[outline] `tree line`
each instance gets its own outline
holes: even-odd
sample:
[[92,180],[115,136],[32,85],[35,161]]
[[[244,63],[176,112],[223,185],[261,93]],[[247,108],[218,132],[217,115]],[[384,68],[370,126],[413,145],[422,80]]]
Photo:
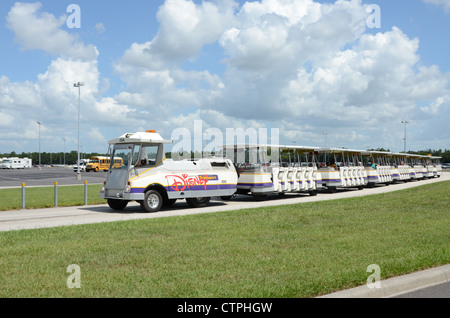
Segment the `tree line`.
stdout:
[[442,149],[437,150],[433,150],[429,149],[428,150],[424,150],[417,152],[409,152],[407,153],[413,154],[426,155],[430,155],[440,157],[442,157],[441,163],[450,163],[450,150],[444,149],[446,150],[440,150]]
[[[77,158],[77,151],[73,151],[64,153],[62,152],[53,153],[41,152],[41,165],[57,165],[61,164],[72,165],[76,164]],[[415,152],[413,151],[409,151],[408,154],[430,155],[435,156],[442,157],[442,163],[450,163],[450,149],[441,150],[443,149],[435,150],[429,149]],[[19,158],[28,158],[32,159],[32,164],[39,164],[39,152],[27,153],[23,152],[19,154],[13,151],[14,152],[0,154],[0,158],[18,157]],[[103,153],[80,153],[80,159],[87,159],[91,157],[98,156],[109,156]],[[389,149],[371,149],[369,150],[386,151],[390,152]],[[171,158],[172,154],[170,152],[166,153],[166,158]],[[191,157],[194,158],[194,153],[191,152]]]

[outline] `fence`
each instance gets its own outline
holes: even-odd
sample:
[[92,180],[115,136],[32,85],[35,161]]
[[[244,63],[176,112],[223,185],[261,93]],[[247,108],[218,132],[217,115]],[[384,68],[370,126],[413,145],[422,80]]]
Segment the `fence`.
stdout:
[[[22,209],[26,209],[26,184],[24,183],[22,183],[22,206],[21,204]],[[56,182],[54,182],[54,207],[58,207],[58,183]],[[85,181],[84,184],[84,205],[88,205],[88,181]]]

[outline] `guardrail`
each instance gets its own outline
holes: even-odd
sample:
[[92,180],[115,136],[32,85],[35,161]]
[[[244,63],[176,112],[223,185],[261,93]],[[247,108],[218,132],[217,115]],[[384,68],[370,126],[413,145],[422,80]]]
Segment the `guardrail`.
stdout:
[[[23,183],[21,184],[22,188],[22,209],[25,209],[26,207],[26,183]],[[54,182],[54,207],[58,207],[58,183],[56,182]],[[88,181],[84,181],[84,205],[88,205]]]

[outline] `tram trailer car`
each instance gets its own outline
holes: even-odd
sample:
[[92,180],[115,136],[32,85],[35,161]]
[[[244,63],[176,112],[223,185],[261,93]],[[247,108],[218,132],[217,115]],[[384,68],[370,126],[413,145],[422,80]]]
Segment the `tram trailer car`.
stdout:
[[185,160],[174,161],[165,157],[164,145],[174,141],[165,140],[152,129],[145,132],[127,133],[114,140],[109,141],[111,158],[119,157],[123,158],[123,166],[119,168],[111,167],[108,172],[106,181],[99,195],[101,199],[106,199],[111,209],[120,210],[125,208],[130,201],[138,201],[145,212],[158,212],[162,206],[169,206],[179,199],[186,199],[187,203],[192,207],[206,206],[213,195],[228,199],[236,192],[238,176],[232,161],[224,158],[210,158],[193,161]]
[[[237,194],[250,195],[257,199],[264,199],[267,195],[274,194],[282,195],[288,193],[308,193],[312,196],[317,195],[318,190],[322,189],[322,179],[315,160],[314,152],[314,148],[297,146],[265,145],[244,144],[240,145],[225,145],[222,150],[235,155],[233,160],[238,171],[238,175]],[[269,148],[271,152],[283,152],[285,157],[289,155],[289,160],[273,162],[268,154]],[[245,161],[253,155],[255,162]],[[239,152],[241,156],[239,160]]]
[[361,190],[368,185],[369,177],[367,172],[362,162],[362,156],[361,151],[357,150],[334,148],[321,148],[316,151],[321,155],[323,163],[320,169],[322,175],[323,185],[327,188],[329,192],[336,192],[337,188],[357,188]]

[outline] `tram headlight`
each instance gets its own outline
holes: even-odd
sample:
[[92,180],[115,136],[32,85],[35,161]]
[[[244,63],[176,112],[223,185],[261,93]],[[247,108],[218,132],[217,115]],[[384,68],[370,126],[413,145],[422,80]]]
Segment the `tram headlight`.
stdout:
[[131,189],[131,184],[132,183],[128,182],[124,192],[126,193],[130,193]]

